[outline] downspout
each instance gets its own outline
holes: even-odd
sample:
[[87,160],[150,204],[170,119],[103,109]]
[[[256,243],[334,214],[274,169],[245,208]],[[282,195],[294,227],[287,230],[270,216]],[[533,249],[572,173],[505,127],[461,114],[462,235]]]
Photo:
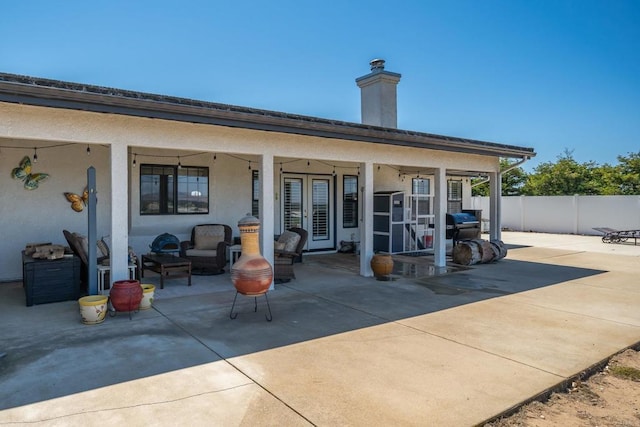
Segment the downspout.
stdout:
[[[502,175],[518,167],[530,159],[527,155],[520,161],[515,163],[499,173]],[[489,177],[486,179],[481,181],[473,184],[472,183],[471,188],[473,188],[479,185],[481,185],[490,181]]]

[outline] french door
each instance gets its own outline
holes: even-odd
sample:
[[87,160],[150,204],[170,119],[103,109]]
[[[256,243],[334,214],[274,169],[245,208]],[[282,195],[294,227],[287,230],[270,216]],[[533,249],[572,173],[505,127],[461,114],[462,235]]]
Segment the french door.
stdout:
[[334,235],[333,188],[331,176],[317,175],[303,175],[283,174],[281,195],[282,229],[286,230],[292,227],[301,227],[308,231],[307,250],[335,249]]

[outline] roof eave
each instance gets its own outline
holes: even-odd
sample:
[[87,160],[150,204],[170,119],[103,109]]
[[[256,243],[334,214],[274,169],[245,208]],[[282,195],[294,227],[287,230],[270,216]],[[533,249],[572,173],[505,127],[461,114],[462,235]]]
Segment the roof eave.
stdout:
[[[473,154],[515,158],[530,158],[535,156],[534,150],[529,148],[416,132],[358,124],[284,113],[166,97],[169,102],[163,101],[163,97],[141,93],[127,92],[138,96],[134,98],[102,93],[45,86],[0,80],[0,101],[38,106],[134,116],[231,127],[356,141]],[[152,96],[158,99],[147,99]]]

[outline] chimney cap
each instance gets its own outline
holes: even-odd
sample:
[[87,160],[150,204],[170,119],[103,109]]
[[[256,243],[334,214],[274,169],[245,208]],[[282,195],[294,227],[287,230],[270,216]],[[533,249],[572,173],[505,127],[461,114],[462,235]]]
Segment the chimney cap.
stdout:
[[374,59],[370,61],[371,71],[380,71],[384,70],[384,68],[385,60],[381,59]]

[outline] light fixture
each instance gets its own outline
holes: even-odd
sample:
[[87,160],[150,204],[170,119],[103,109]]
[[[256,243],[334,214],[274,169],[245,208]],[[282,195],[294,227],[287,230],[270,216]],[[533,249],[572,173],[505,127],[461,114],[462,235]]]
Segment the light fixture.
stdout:
[[280,164],[280,170],[279,170],[281,174],[283,171],[282,161]]
[[335,166],[333,166],[333,170],[332,174],[335,178],[336,174],[337,176]]
[[358,166],[357,171],[357,175],[360,176],[360,169]]
[[248,170],[249,170],[253,169],[251,167],[251,161],[249,161],[248,164]]
[[138,155],[134,153],[133,163],[132,164],[133,168],[135,168],[137,163],[136,160],[136,156]]
[[91,154],[91,150],[89,145],[87,145],[86,152],[88,156]]
[[176,157],[178,158],[178,169],[181,169],[182,167],[181,163],[180,156]]
[[33,159],[34,163],[37,163],[38,159],[37,151],[37,147],[34,147],[34,152]]
[[308,159],[307,164],[308,168],[310,166],[310,162]]

